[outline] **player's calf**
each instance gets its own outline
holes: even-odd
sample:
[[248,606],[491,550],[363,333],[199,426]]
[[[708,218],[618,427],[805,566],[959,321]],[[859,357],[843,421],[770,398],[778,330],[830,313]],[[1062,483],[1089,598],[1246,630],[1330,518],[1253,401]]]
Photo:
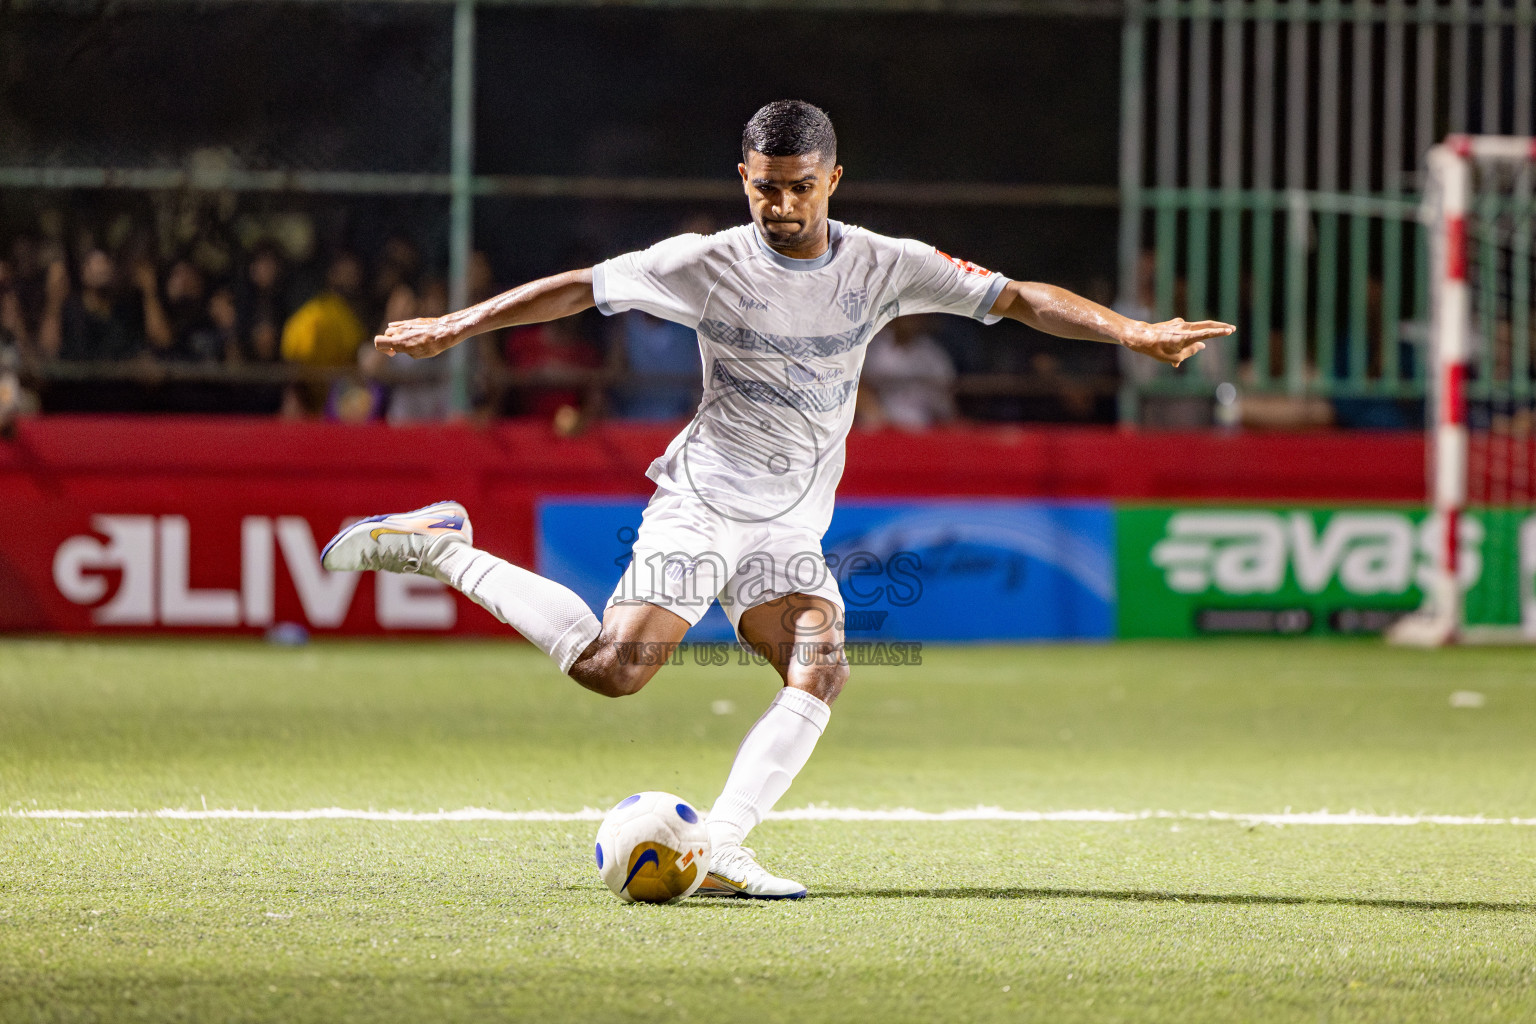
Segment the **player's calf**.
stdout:
[[739,866],[738,879],[727,870],[718,882],[726,890],[746,890],[746,894],[787,896],[804,889],[796,883],[766,874],[741,847],[742,841],[782,797],[809,758],[830,719],[831,705],[850,676],[843,645],[840,609],[824,596],[795,594],[748,609],[739,619],[739,633],[761,654],[769,659],[786,684],[741,742],[726,785],[712,807],[707,822],[713,847],[722,853],[722,862]]

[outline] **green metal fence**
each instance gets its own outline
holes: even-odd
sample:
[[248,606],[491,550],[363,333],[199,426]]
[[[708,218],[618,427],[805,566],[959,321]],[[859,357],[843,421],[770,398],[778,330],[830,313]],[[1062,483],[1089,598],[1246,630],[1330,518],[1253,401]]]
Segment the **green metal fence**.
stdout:
[[[1536,0],[1129,0],[1123,30],[1121,301],[1158,317],[1217,318],[1239,325],[1239,336],[1181,370],[1126,380],[1122,414],[1136,419],[1149,395],[1211,395],[1222,381],[1234,382],[1241,392],[1348,399],[1414,400],[1424,397],[1428,308],[1428,259],[1425,229],[1418,221],[1424,152],[1447,132],[1532,135]],[[1150,251],[1152,273],[1137,269]]]
[[[1226,381],[1248,393],[1414,401],[1424,395],[1428,257],[1419,210],[1423,153],[1448,131],[1536,135],[1536,0],[945,0],[754,0],[757,6],[880,11],[913,9],[1038,16],[1123,17],[1119,256],[1121,306],[1147,316],[1217,317],[1238,324],[1239,334],[1175,373],[1142,362],[1127,367],[1122,418],[1140,418],[1145,399],[1173,395],[1205,401]],[[489,176],[472,173],[475,7],[526,0],[435,0],[454,14],[449,174],[417,174],[230,171],[216,182],[173,169],[0,167],[0,187],[213,187],[386,194],[426,192],[449,197],[451,275],[457,303],[463,294],[474,198],[479,195],[578,195],[628,199],[720,194],[730,183]],[[1114,190],[1092,187],[927,182],[920,188],[856,182],[845,188],[848,200],[1013,205],[1097,205],[1115,202]],[[641,6],[732,6],[725,0],[613,0]],[[464,367],[459,365],[455,392],[464,401]],[[1137,271],[1144,252],[1152,255],[1149,275]]]

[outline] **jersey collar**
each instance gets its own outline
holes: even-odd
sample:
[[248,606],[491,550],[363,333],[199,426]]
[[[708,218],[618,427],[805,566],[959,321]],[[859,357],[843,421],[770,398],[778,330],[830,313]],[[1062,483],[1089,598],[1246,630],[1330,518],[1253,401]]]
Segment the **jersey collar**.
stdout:
[[770,248],[754,223],[748,226],[761,252],[775,265],[784,269],[799,272],[808,272],[822,269],[832,262],[839,250],[840,242],[844,232],[844,226],[841,222],[828,218],[829,242],[827,251],[813,259],[798,259],[785,256]]

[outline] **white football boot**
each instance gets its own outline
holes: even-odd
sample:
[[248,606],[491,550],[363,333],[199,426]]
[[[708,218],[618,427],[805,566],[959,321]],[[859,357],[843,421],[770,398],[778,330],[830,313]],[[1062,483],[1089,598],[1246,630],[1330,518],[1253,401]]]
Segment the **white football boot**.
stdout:
[[444,501],[405,513],[380,515],[363,519],[343,529],[330,540],[321,553],[322,566],[329,571],[357,571],[370,570],[403,573],[421,572],[447,545],[472,542],[472,529],[467,512],[458,502]]
[[704,897],[721,897],[772,900],[805,898],[808,890],[799,882],[774,876],[756,862],[752,851],[739,845],[717,846],[711,852],[710,871],[693,895]]

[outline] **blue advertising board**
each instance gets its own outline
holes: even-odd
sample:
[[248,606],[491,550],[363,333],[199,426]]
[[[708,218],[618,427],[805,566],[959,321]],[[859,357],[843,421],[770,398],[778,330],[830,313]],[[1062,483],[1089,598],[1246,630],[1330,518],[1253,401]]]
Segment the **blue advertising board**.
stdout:
[[[1114,517],[1109,503],[990,500],[840,501],[823,544],[829,567],[836,574],[847,611],[847,639],[940,642],[1109,639],[1115,630]],[[538,504],[537,571],[573,589],[596,610],[604,607],[627,563],[645,503],[643,499],[544,499]],[[734,640],[729,622],[716,604],[689,634],[690,641]]]

